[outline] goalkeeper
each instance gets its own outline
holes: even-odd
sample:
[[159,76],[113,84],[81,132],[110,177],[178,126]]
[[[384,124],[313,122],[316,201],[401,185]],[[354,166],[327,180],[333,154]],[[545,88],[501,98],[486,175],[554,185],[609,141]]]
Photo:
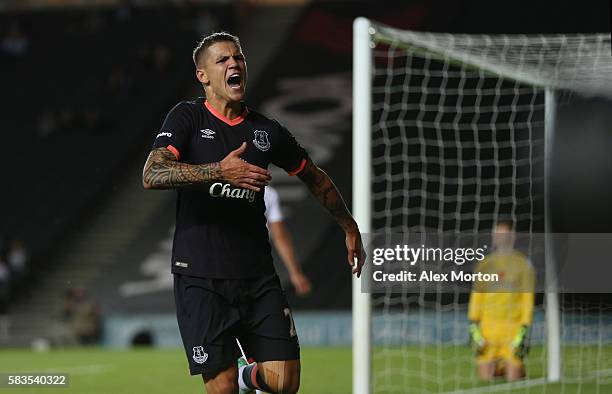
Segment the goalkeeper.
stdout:
[[529,348],[528,339],[533,316],[535,274],[530,262],[520,251],[514,249],[515,235],[512,221],[498,221],[493,232],[493,243],[496,249],[477,265],[476,272],[497,273],[500,278],[499,282],[476,282],[470,297],[468,316],[470,323],[470,337],[476,353],[479,377],[484,380],[489,380],[499,376],[505,376],[508,381],[523,379],[526,375],[524,360]]

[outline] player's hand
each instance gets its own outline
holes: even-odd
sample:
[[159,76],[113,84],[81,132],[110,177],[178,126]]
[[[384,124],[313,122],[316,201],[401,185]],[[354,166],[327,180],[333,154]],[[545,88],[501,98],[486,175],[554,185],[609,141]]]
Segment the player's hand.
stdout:
[[529,327],[525,325],[522,325],[517,334],[514,338],[511,345],[513,349],[514,353],[518,358],[522,359],[528,354],[529,348],[529,341],[528,339]]
[[301,297],[308,295],[311,291],[311,284],[308,278],[301,272],[297,272],[297,273],[290,275],[290,280],[295,289],[297,295]]
[[248,163],[239,157],[246,149],[246,142],[243,142],[241,146],[235,150],[231,151],[220,163],[221,173],[221,178],[233,185],[258,192],[271,181],[270,171]]
[[358,277],[360,277],[362,268],[364,264],[366,257],[363,247],[361,236],[358,228],[356,224],[350,230],[346,231],[346,236],[345,241],[348,254],[347,257],[348,263],[352,268],[352,274],[354,274]]
[[473,348],[476,355],[480,355],[483,351],[486,344],[486,342],[480,330],[478,323],[472,322],[469,327],[470,338],[470,342]]

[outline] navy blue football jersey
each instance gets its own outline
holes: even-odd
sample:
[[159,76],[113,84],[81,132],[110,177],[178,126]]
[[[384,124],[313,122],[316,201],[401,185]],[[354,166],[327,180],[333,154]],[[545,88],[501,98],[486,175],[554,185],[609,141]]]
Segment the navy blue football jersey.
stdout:
[[[234,186],[224,181],[214,182],[177,188],[176,221],[172,257],[172,272],[198,277],[219,278],[245,278],[265,275],[274,272],[265,215],[264,188],[258,192]],[[292,175],[299,173],[304,167],[308,159],[307,153],[287,129],[277,122],[243,106],[244,110],[240,117],[231,120],[218,113],[203,97],[193,101],[180,102],[169,112],[153,143],[153,148],[163,147],[172,151],[181,163],[196,164],[219,162],[246,141],[247,147],[241,158],[250,163],[265,169],[271,164],[282,168]]]

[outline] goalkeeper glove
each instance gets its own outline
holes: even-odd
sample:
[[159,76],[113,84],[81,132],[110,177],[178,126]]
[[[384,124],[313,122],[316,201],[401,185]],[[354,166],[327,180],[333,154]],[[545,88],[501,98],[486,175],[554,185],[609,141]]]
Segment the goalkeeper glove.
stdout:
[[525,325],[522,325],[517,334],[512,341],[511,345],[513,349],[514,353],[518,358],[522,359],[528,354],[529,348],[529,344],[528,337],[529,327]]
[[469,327],[470,339],[473,348],[476,355],[481,354],[484,348],[485,344],[485,340],[480,330],[478,323],[472,322]]

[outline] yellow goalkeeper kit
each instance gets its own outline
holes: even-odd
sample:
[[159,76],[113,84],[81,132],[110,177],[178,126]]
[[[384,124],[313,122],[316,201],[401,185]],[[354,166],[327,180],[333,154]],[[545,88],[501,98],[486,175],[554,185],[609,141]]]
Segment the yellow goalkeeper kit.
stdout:
[[512,342],[523,326],[529,327],[532,323],[534,300],[535,273],[531,264],[525,256],[519,251],[514,251],[506,254],[492,253],[477,265],[476,272],[499,274],[499,282],[475,282],[469,304],[468,316],[469,320],[477,323],[484,338],[484,345],[476,358],[479,363],[485,362],[504,361],[522,365],[522,360],[517,354]]

